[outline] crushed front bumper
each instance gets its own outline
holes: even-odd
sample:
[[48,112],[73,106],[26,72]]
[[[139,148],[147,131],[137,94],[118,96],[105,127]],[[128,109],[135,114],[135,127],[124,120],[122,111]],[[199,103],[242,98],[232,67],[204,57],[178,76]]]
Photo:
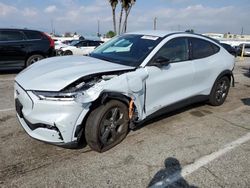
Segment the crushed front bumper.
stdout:
[[38,140],[58,145],[70,145],[77,142],[77,136],[75,133],[78,126],[81,126],[83,120],[87,113],[89,109],[89,104],[85,105],[77,103],[74,101],[51,101],[41,100],[35,95],[30,91],[26,91],[17,83],[15,83],[15,88],[14,92],[16,106],[17,116],[20,123],[26,132],[32,137]]

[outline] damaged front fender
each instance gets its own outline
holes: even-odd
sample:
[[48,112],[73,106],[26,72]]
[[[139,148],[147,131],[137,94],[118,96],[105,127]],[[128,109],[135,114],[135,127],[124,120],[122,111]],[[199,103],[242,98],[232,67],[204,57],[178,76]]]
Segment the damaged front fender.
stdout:
[[108,80],[102,80],[89,89],[79,93],[76,98],[76,102],[81,103],[93,103],[106,93],[118,93],[123,95],[134,101],[134,104],[138,113],[138,120],[140,120],[144,119],[145,115],[144,105],[145,105],[146,82],[148,75],[147,71],[143,68],[139,68],[141,69],[137,69],[134,71],[125,73],[114,77]]

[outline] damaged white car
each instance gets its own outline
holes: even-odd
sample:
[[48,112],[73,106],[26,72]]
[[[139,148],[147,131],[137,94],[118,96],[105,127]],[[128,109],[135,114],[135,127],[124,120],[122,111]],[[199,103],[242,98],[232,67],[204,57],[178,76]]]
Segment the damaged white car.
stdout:
[[55,144],[68,146],[79,142],[80,138],[84,137],[91,148],[96,151],[101,152],[106,151],[122,141],[126,137],[128,130],[135,127],[137,123],[158,112],[169,111],[194,102],[204,100],[215,106],[223,104],[226,98],[233,79],[234,58],[222,47],[217,42],[203,36],[184,32],[149,31],[124,34],[115,38],[100,46],[87,57],[56,57],[42,60],[28,67],[15,78],[15,101],[18,120],[27,133],[32,137],[39,140]]

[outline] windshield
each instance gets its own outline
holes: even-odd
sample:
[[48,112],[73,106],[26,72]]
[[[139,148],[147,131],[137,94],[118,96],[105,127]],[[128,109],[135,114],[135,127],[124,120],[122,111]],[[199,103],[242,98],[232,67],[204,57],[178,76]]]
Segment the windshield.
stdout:
[[90,55],[91,57],[95,57],[96,58],[101,59],[115,63],[131,66],[138,67],[143,61],[147,56],[161,40],[161,38],[160,37],[141,35],[135,35],[129,34],[131,35],[125,35],[118,37],[114,38],[95,49]]

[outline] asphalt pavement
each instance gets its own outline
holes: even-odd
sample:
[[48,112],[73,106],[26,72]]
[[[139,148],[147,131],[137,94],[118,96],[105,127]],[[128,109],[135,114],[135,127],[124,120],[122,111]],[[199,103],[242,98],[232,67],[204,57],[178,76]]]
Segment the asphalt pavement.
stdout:
[[250,188],[250,75],[248,71],[250,64],[250,57],[243,60],[238,59],[234,70],[236,85],[232,88],[224,105],[217,107],[213,107],[204,103],[197,104],[157,117],[146,122],[138,129],[130,132],[124,141],[112,149],[101,154],[93,151],[87,146],[79,149],[66,149],[34,140],[26,134],[17,121],[14,110],[13,91],[14,78],[18,71],[0,73],[0,187],[137,187],[214,187]]

